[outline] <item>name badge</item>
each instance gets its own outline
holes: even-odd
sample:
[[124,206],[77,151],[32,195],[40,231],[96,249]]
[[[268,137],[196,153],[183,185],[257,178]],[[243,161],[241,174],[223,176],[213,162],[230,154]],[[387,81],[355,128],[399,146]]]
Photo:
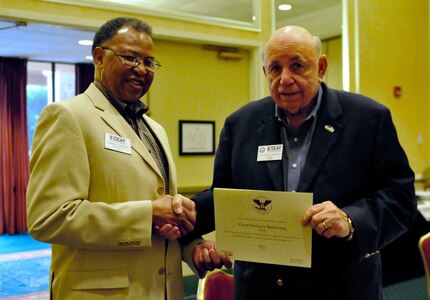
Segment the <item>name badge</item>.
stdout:
[[282,160],[283,146],[283,144],[277,144],[273,145],[263,145],[258,147],[257,161],[269,161]]
[[130,154],[131,154],[131,140],[126,138],[114,135],[109,133],[105,133],[104,145],[105,149],[108,149],[123,153]]

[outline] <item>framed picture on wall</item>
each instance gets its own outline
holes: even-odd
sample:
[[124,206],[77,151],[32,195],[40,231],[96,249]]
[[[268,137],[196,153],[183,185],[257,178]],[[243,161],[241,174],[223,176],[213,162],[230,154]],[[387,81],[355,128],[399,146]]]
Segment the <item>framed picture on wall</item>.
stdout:
[[215,152],[215,121],[207,121],[185,120],[179,120],[179,155],[213,155]]

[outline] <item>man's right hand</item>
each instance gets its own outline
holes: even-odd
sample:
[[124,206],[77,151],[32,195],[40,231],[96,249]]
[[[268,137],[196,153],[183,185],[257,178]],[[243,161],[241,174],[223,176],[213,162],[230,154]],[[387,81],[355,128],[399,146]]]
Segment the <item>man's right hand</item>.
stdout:
[[194,225],[196,221],[196,211],[194,202],[188,198],[178,194],[174,196],[167,195],[153,201],[153,225],[158,234],[167,239],[177,239],[186,235],[194,229]]

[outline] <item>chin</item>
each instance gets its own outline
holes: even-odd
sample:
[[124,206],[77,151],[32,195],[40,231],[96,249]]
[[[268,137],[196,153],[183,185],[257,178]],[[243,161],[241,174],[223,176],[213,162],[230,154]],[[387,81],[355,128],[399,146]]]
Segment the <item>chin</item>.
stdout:
[[279,101],[281,102],[276,102],[277,106],[283,110],[293,114],[299,112],[301,108],[301,106],[299,105],[291,105],[294,103],[288,103],[285,101]]

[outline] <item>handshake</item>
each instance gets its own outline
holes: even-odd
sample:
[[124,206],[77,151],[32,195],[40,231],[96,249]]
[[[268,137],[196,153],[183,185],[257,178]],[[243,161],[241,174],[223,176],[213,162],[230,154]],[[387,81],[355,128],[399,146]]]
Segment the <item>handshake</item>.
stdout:
[[166,195],[152,202],[153,206],[153,225],[156,232],[166,239],[175,240],[186,235],[190,232],[194,230],[194,226],[196,222],[196,217],[197,213],[195,207],[195,203],[190,199],[179,194],[174,196]]
[[[166,195],[153,201],[153,227],[155,232],[163,238],[171,240],[176,240],[187,235],[190,232],[194,230],[197,214],[194,202],[188,198],[178,194],[174,196]],[[204,240],[197,244],[192,251],[192,258],[200,277],[204,275],[207,270],[211,271],[216,268],[221,268],[223,265],[228,268],[232,268],[232,262],[226,253],[217,251],[215,242]]]

